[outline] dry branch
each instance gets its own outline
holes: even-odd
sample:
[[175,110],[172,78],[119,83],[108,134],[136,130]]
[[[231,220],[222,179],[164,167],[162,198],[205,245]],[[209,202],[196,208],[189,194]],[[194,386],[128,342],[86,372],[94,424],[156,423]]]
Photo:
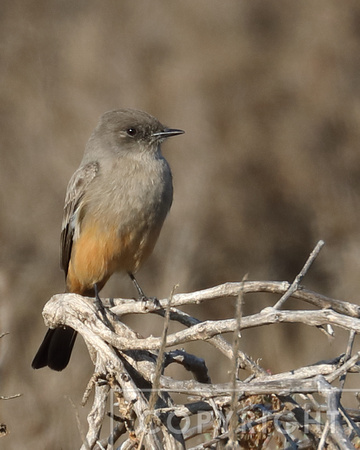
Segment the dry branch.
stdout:
[[[6,424],[4,423],[0,423],[0,438],[6,436],[8,433],[8,429]],[[22,396],[21,392],[16,394],[11,395],[3,396],[5,395],[0,395],[0,400],[11,400]],[[0,339],[8,335],[10,333],[6,332],[5,332],[0,334]]]
[[[290,448],[353,448],[360,439],[360,416],[341,402],[347,373],[360,373],[360,352],[351,355],[356,334],[360,333],[360,308],[355,304],[332,299],[305,289],[299,284],[317,253],[313,253],[294,283],[244,281],[240,283],[228,283],[198,292],[172,295],[157,302],[137,302],[127,299],[104,299],[105,316],[99,314],[93,300],[74,294],[55,295],[46,305],[43,313],[46,324],[51,327],[67,325],[80,332],[86,343],[96,368],[84,396],[86,402],[92,389],[96,393],[88,419],[89,428],[82,449],[113,448],[114,441],[122,436],[124,440],[121,448],[140,447],[148,448],[183,449],[190,438],[197,437],[202,443],[193,448],[208,448],[221,442],[233,448],[258,448],[272,439],[279,445]],[[339,327],[350,332],[349,340],[344,353],[329,361],[324,361],[283,373],[269,374],[240,349],[241,330],[284,322],[320,327]],[[220,351],[232,361],[233,370],[228,383],[212,384],[204,359],[173,347],[194,341],[206,341],[214,352]],[[142,337],[120,321],[123,314],[154,314],[162,315],[183,325],[185,329],[169,334],[166,320],[162,336]],[[178,307],[236,296],[238,300],[235,318],[202,322],[181,311]],[[281,303],[275,297],[274,307],[268,307],[255,314],[244,316],[240,305],[247,300],[246,293],[266,292],[282,296]],[[116,400],[117,413],[111,415],[115,430],[107,437],[101,437],[101,429],[111,388]],[[180,364],[194,376],[193,380],[175,380],[163,373],[164,368],[173,363]],[[280,306],[290,298],[296,298],[318,309],[279,310]],[[189,417],[195,417],[199,421],[204,414],[208,419],[195,427],[189,428]],[[234,332],[234,344],[227,343],[222,334]],[[212,438],[206,438],[206,433],[210,433]]]

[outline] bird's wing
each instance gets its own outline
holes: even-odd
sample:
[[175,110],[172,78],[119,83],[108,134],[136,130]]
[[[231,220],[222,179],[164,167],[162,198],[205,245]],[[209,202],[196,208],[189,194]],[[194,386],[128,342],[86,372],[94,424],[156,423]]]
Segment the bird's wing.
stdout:
[[88,186],[96,176],[99,170],[99,164],[96,162],[92,162],[80,167],[75,173],[74,173],[69,182],[66,193],[61,234],[61,267],[67,275],[75,230],[77,223],[76,219],[80,203],[85,193]]

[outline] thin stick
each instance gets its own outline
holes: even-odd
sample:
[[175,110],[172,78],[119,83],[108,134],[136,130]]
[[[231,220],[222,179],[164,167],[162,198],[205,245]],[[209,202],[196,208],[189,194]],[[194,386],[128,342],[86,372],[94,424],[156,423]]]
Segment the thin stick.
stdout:
[[325,377],[327,381],[327,382],[331,383],[337,378],[341,376],[347,372],[351,367],[355,365],[360,358],[360,352],[357,352],[355,355],[348,360],[341,366],[330,374],[326,376]]
[[359,438],[360,436],[360,429],[352,419],[347,413],[345,408],[341,405],[340,405],[339,409],[340,413],[343,417],[347,423],[348,425]]
[[149,400],[149,408],[150,414],[146,415],[145,422],[146,427],[143,432],[141,436],[139,444],[139,448],[141,449],[144,441],[145,435],[148,431],[148,426],[150,421],[154,419],[154,411],[156,402],[158,398],[158,394],[160,387],[160,378],[163,370],[164,360],[164,354],[166,346],[166,340],[168,332],[170,317],[170,311],[171,301],[175,290],[177,285],[173,287],[173,288],[170,294],[168,303],[166,306],[164,325],[163,331],[161,339],[161,343],[157,357],[154,378],[151,392]]
[[316,245],[313,251],[312,251],[305,264],[299,273],[295,278],[295,279],[288,290],[273,307],[275,309],[280,309],[283,305],[294,292],[298,289],[301,282],[304,277],[312,264],[318,255],[320,251],[325,244],[323,240],[320,240]]
[[[231,413],[231,416],[229,424],[229,440],[228,444],[230,447],[235,445],[237,441],[236,434],[236,427],[238,420],[236,412],[237,398],[236,383],[238,370],[241,333],[242,306],[243,302],[243,289],[241,288],[237,297],[235,314],[236,326],[233,335],[233,366],[231,376],[232,388],[230,409]],[[246,278],[246,275],[242,281],[244,282]]]
[[[346,362],[350,359],[356,334],[354,330],[350,330],[349,338],[346,350],[344,357],[344,362]],[[340,396],[342,392],[345,384],[347,372],[345,372],[340,376],[339,382]]]
[[75,416],[78,430],[81,437],[82,443],[83,441],[83,446],[86,450],[90,450],[90,448],[86,438],[86,433],[85,433],[81,423],[79,413],[77,408],[70,396],[67,396],[68,399],[75,413]]
[[8,400],[12,399],[17,398],[23,395],[22,393],[17,393],[19,394],[16,394],[8,396],[4,396],[0,395],[0,400]]
[[158,353],[153,384],[151,393],[149,401],[149,407],[150,411],[154,411],[155,404],[158,397],[158,391],[160,387],[160,378],[163,370],[164,358],[164,354],[166,346],[166,341],[169,327],[170,315],[170,311],[171,303],[174,292],[177,287],[177,285],[173,287],[173,288],[170,294],[168,303],[165,314],[164,326],[161,341],[161,345]]
[[328,420],[327,420],[318,446],[318,450],[323,450],[325,447],[326,439],[329,433],[330,429],[330,424]]

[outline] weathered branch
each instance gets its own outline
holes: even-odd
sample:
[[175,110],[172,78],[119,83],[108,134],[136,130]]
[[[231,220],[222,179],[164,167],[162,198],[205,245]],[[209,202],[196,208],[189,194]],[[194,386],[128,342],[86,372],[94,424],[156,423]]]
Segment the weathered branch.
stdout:
[[[291,286],[288,282],[267,282],[245,281],[238,283],[228,283],[198,292],[172,295],[170,299],[163,299],[158,302],[137,302],[127,299],[104,299],[105,311],[100,315],[93,300],[74,294],[58,294],[50,299],[43,311],[46,324],[51,327],[70,326],[81,334],[87,345],[96,369],[83,397],[86,403],[92,389],[95,394],[88,420],[89,428],[81,450],[105,448],[121,436],[125,435],[124,447],[135,445],[147,448],[184,449],[186,439],[212,431],[212,438],[197,448],[205,448],[221,441],[233,447],[251,448],[259,446],[273,435],[287,444],[289,448],[307,447],[354,448],[353,439],[360,439],[360,416],[341,404],[341,394],[345,384],[347,373],[360,373],[360,352],[351,355],[355,338],[360,331],[360,307],[352,303],[335,300],[302,288],[299,283],[315,257],[311,257]],[[269,374],[240,349],[241,331],[250,328],[283,323],[299,323],[306,326],[343,328],[351,333],[344,354],[329,361],[324,361],[283,373]],[[212,384],[204,359],[173,347],[200,340],[209,343],[214,351],[220,351],[232,361],[232,374],[227,383]],[[168,319],[182,323],[184,329],[168,334],[166,321],[162,336],[144,337],[120,322],[123,314],[157,314],[165,316],[166,309]],[[181,311],[178,307],[237,296],[238,300],[235,318],[201,321]],[[270,306],[252,315],[243,316],[241,306],[247,299],[246,294],[265,292],[283,296],[280,302],[275,298],[275,308]],[[113,430],[107,438],[101,438],[101,430],[111,387],[119,412],[111,416],[115,422]],[[180,364],[194,376],[192,380],[176,380],[164,374],[163,369],[173,363]],[[290,297],[309,303],[319,309],[279,310],[284,300],[288,301]],[[200,417],[205,414],[209,420],[183,434],[184,423],[191,416]],[[225,341],[223,334],[234,332],[234,344]],[[248,370],[251,376],[241,382],[239,370]],[[319,394],[325,399],[325,404],[318,404],[312,394]],[[288,424],[304,437],[300,440],[289,431]],[[308,403],[317,420],[309,414]],[[175,393],[179,395],[176,404],[173,399]],[[302,401],[294,400],[297,393]],[[332,385],[338,381],[338,388]]]
[[[108,329],[97,314],[95,306],[91,300],[76,294],[57,294],[46,304],[43,313],[46,324],[50,327],[69,325],[81,334],[96,333],[105,341],[120,350],[155,350],[160,348],[162,341],[161,337],[152,337],[140,339],[134,339],[134,335],[129,336],[120,336]],[[322,310],[290,310],[280,311],[269,307],[256,314],[242,318],[241,330],[260,326],[278,323],[301,323],[311,326],[319,326],[330,324],[351,331],[360,332],[360,319],[338,313],[330,309]],[[187,329],[168,335],[166,345],[170,347],[198,340],[206,341],[214,336],[234,331],[237,323],[235,318],[222,320],[201,322]]]
[[[284,295],[289,289],[291,284],[285,281],[280,282],[266,281],[246,281],[244,282],[230,282],[214,287],[191,293],[175,294],[172,300],[172,307],[179,307],[191,304],[199,304],[206,301],[229,297],[237,297],[242,287],[244,294],[255,293],[266,293]],[[360,306],[345,301],[333,299],[300,286],[297,291],[292,293],[291,297],[302,300],[319,308],[330,308],[339,313],[353,317],[360,318]],[[104,306],[111,307],[112,312],[120,316],[127,314],[145,314],[156,311],[156,305],[147,305],[148,307],[144,309],[144,305],[131,299],[103,299]],[[165,308],[168,300],[163,298],[159,303],[161,307]]]

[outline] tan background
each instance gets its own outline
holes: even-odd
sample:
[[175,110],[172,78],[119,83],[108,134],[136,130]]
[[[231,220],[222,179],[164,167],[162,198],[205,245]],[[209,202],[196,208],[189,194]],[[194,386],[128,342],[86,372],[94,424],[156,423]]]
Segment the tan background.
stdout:
[[[0,441],[8,449],[79,449],[81,441],[75,419],[77,409],[86,430],[85,412],[78,404],[92,369],[84,344],[78,342],[69,368],[60,374],[45,369],[34,372],[29,365],[45,331],[41,315],[42,307],[52,294],[64,291],[63,275],[59,269],[59,235],[65,187],[82,156],[84,146],[101,112],[118,107],[133,107],[148,111],[168,125],[186,130],[186,135],[169,140],[163,150],[174,172],[175,202],[155,252],[138,277],[147,295],[166,296],[176,282],[183,292],[241,279],[246,272],[250,279],[292,280],[320,237],[327,243],[305,280],[306,286],[328,295],[357,302],[360,285],[360,148],[360,3],[334,0],[314,2],[214,0],[151,1],[39,0],[2,0],[0,10],[0,200],[1,208],[0,231],[0,332],[10,332],[0,344],[0,396],[22,392],[22,398],[1,402],[0,420],[8,425],[11,434]],[[289,325],[243,333],[243,349],[273,372],[293,368],[338,354],[345,350],[347,334],[339,332],[333,344],[317,330]],[[191,309],[200,318],[231,317],[234,306],[231,300]],[[195,351],[207,359],[213,381],[226,380],[226,368],[206,344]],[[134,296],[133,288],[127,277],[115,276],[104,291],[104,295]],[[129,318],[128,322],[146,334],[160,332],[161,320],[140,320]],[[245,313],[275,302],[275,298],[258,295],[247,298]]]

